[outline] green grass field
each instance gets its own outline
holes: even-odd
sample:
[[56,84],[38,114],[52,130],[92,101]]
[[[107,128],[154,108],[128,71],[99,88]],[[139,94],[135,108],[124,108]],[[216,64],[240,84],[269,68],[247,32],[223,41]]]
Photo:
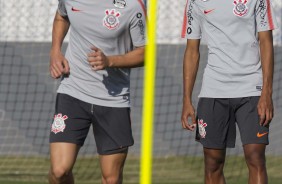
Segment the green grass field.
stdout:
[[[203,159],[200,157],[182,157],[154,158],[153,179],[153,184],[203,184]],[[28,158],[10,157],[0,157],[0,184],[47,184],[47,174],[49,166],[49,160],[45,158],[34,158],[26,157]],[[74,176],[75,174],[77,184],[100,184],[100,172],[97,157],[93,157],[89,158],[79,158],[74,169]],[[228,184],[246,184],[248,175],[247,169],[243,157],[230,156],[227,159],[225,167],[225,176]],[[135,184],[139,184],[139,158],[129,156],[124,170],[124,183]],[[282,169],[282,157],[272,157],[268,156],[267,160],[269,180],[269,184],[280,184],[282,180],[282,176],[280,172]]]

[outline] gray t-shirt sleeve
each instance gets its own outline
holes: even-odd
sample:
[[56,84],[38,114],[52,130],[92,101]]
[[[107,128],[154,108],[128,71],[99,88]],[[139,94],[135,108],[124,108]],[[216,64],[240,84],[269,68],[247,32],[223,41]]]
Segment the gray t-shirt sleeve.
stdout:
[[67,11],[65,5],[65,0],[58,0],[59,2],[57,11],[61,16],[66,17],[67,17]]
[[134,46],[137,47],[143,46],[145,45],[145,41],[146,19],[146,13],[144,7],[140,6],[142,5],[138,3],[138,6],[135,6],[135,10],[131,19],[130,24],[130,33],[132,40]]
[[255,7],[256,24],[258,32],[277,29],[276,28],[278,27],[277,22],[275,19],[274,11],[272,6],[270,0],[257,0],[256,9]]
[[199,14],[197,5],[195,4],[195,0],[189,0],[186,5],[184,14],[182,32],[181,36],[182,38],[193,39],[201,39],[201,27]]

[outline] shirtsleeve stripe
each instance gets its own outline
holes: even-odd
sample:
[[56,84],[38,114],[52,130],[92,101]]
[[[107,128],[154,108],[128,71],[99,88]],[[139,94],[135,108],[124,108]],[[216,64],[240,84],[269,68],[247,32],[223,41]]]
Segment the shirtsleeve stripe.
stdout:
[[147,17],[146,8],[146,7],[142,0],[138,0],[138,1],[142,8],[144,13],[145,17]]
[[274,29],[273,16],[272,18],[271,5],[270,0],[266,0],[267,2],[267,14],[269,26],[269,29],[272,30]]
[[186,34],[187,24],[187,18],[186,13],[188,4],[188,0],[186,2],[186,4],[184,12],[183,21],[182,30],[181,37],[184,38],[185,38]]

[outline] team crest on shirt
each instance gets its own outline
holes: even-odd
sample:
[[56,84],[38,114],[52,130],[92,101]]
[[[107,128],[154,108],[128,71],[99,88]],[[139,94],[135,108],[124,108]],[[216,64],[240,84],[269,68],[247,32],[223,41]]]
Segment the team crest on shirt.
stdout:
[[64,116],[60,113],[54,116],[54,120],[51,127],[51,131],[56,134],[60,132],[63,132],[66,126],[65,121],[65,120],[69,118],[65,115]]
[[122,9],[126,7],[126,5],[127,5],[125,0],[114,0],[113,3],[115,7]]
[[205,138],[206,134],[205,126],[206,127],[207,127],[207,123],[204,123],[203,119],[198,119],[198,123],[199,133],[201,137],[201,138]]
[[115,9],[110,9],[112,10],[107,9],[106,11],[105,9],[105,14],[106,14],[103,20],[103,25],[109,29],[110,30],[116,29],[119,25],[120,24],[119,19],[119,18],[121,15],[121,13]]
[[234,0],[233,5],[234,3],[233,13],[237,16],[241,17],[245,15],[248,11],[248,9],[247,4],[246,6],[248,0]]

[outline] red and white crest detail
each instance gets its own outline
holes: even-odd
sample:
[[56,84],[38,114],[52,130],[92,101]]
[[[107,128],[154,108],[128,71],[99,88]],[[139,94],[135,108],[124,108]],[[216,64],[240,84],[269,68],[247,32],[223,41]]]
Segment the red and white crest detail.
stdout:
[[233,12],[236,16],[240,16],[241,17],[245,15],[248,11],[248,9],[247,4],[246,6],[248,0],[234,0],[234,7]]
[[56,134],[60,132],[63,132],[66,126],[65,121],[65,120],[69,118],[65,115],[64,116],[60,113],[54,116],[54,120],[52,124],[51,131],[55,133]]
[[207,123],[204,123],[203,119],[198,119],[198,123],[199,133],[201,136],[201,138],[205,138],[206,134],[205,126],[206,127],[207,127]]
[[109,29],[109,30],[113,30],[113,29],[117,28],[120,23],[119,20],[119,16],[120,18],[121,13],[115,9],[110,9],[112,10],[107,9],[106,11],[105,9],[105,13],[106,15],[103,20],[103,25]]

